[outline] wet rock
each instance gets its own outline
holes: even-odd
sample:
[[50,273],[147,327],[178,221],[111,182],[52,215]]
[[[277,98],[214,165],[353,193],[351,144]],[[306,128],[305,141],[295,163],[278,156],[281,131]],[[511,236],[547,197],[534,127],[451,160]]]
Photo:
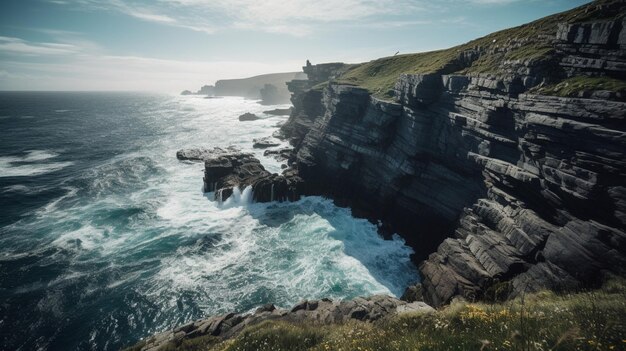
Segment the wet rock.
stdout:
[[[427,303],[438,306],[459,295],[469,300],[481,299],[498,284],[509,283],[512,297],[528,289],[572,289],[595,286],[605,272],[626,275],[626,191],[623,186],[626,172],[625,103],[600,99],[612,97],[602,91],[589,96],[597,99],[564,98],[523,93],[532,82],[521,76],[455,76],[431,74],[426,76],[402,75],[396,85],[396,101],[380,101],[359,88],[330,84],[321,91],[299,90],[294,91],[294,112],[280,131],[296,147],[289,163],[304,180],[309,193],[328,195],[366,217],[384,221],[390,232],[399,232],[414,249],[422,278],[422,294]],[[603,42],[617,39],[613,28],[622,29],[621,25],[591,25],[579,44],[568,36],[559,48],[586,55],[581,45],[595,45],[606,50],[618,50]]]
[[208,159],[226,155],[233,154],[241,152],[241,150],[234,146],[230,146],[226,148],[214,147],[216,148],[200,148],[182,149],[177,151],[176,155],[179,160],[202,161]]
[[292,110],[291,108],[287,108],[285,109],[276,109],[265,111],[262,112],[269,115],[280,116],[285,116],[290,114]]
[[253,139],[253,147],[256,148],[262,148],[260,149],[272,147],[280,145],[280,141],[277,140],[272,137],[265,137],[263,138]]
[[290,159],[293,155],[294,148],[282,148],[282,149],[272,150],[265,150],[264,152],[264,156],[272,156],[278,161],[285,161]]
[[239,121],[252,121],[260,119],[261,118],[256,115],[248,112],[249,113],[245,113],[239,116]]
[[253,201],[260,202],[283,201],[288,200],[295,201],[304,193],[304,184],[296,171],[287,169],[281,175],[269,173],[253,155],[239,152],[239,153],[222,154],[218,156],[205,159],[204,186],[204,192],[214,192],[214,200],[219,201],[226,201],[233,193],[235,188],[242,190],[249,186],[252,187]]

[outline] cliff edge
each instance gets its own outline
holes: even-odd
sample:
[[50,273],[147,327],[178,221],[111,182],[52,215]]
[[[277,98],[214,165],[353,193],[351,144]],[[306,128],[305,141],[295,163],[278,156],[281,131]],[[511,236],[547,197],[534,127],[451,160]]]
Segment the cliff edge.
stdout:
[[449,302],[456,294],[475,300],[491,294],[515,295],[543,289],[564,290],[596,286],[606,271],[624,276],[626,264],[626,130],[624,94],[626,71],[625,1],[600,1],[526,25],[494,34],[452,49],[429,53],[386,58],[359,65],[327,64],[303,67],[310,81],[289,83],[295,109],[281,132],[296,147],[291,163],[305,183],[305,194],[324,194],[354,208],[356,213],[384,221],[390,231],[400,232],[416,252],[415,262],[419,264],[426,302],[436,306]]

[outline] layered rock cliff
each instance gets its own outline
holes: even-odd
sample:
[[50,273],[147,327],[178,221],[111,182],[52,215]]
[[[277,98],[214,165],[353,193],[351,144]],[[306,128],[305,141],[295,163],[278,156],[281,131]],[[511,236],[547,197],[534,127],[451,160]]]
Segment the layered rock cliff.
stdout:
[[[622,18],[581,24],[562,24],[549,40],[556,51],[548,60],[523,60],[509,63],[514,69],[503,75],[471,74],[403,74],[398,79],[389,101],[373,97],[371,89],[329,81],[325,86],[318,84],[344,67],[313,66],[304,68],[311,82],[289,84],[295,109],[281,132],[294,143],[295,153],[290,162],[305,182],[303,193],[327,195],[355,209],[355,213],[384,221],[391,231],[398,231],[416,251],[426,301],[434,305],[446,304],[454,295],[480,299],[503,288],[513,295],[544,288],[567,289],[595,285],[605,273],[626,274],[626,107],[619,92],[597,89],[581,92],[582,99],[542,95],[542,88],[549,83],[582,74],[623,79],[625,70],[626,30]],[[479,50],[462,55],[469,64],[481,59]],[[560,77],[546,75],[544,68],[554,64]]]

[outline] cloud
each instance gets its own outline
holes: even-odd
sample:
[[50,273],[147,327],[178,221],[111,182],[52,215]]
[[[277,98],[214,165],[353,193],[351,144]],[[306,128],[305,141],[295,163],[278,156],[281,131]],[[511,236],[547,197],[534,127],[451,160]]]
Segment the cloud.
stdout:
[[190,21],[184,17],[180,18],[176,18],[172,16],[163,14],[160,10],[167,10],[167,8],[161,8],[157,6],[150,5],[150,3],[142,4],[137,1],[111,0],[75,0],[72,4],[68,1],[48,0],[51,3],[58,5],[79,7],[85,9],[93,11],[114,11],[148,22],[152,22],[210,34],[214,33],[215,29],[205,23],[198,21]]
[[519,1],[521,0],[471,0],[469,1],[476,4],[487,5],[498,5],[507,4]]
[[36,55],[67,55],[79,53],[81,49],[75,45],[60,43],[41,43],[31,42],[18,38],[0,36],[0,52],[11,54],[20,54],[33,56]]
[[212,84],[215,80],[225,78],[242,78],[272,72],[298,71],[303,63],[299,61],[289,61],[266,63],[243,61],[217,61],[213,62],[170,60],[137,56],[111,55],[98,56],[84,55],[54,63],[44,62],[27,62],[15,60],[2,62],[5,73],[0,73],[0,89],[23,90],[109,90],[179,92],[185,89],[196,89],[205,84]]
[[169,16],[163,15],[145,13],[133,11],[129,11],[128,14],[132,16],[143,20],[155,22],[166,23],[176,23],[177,21]]
[[409,15],[413,15],[423,10],[422,1],[402,0],[315,0],[262,0],[161,0],[153,2],[134,0],[77,0],[77,4],[89,9],[96,10],[106,9],[123,13],[141,20],[163,24],[211,34],[226,29],[236,29],[303,36],[311,34],[320,25],[333,23],[343,24],[367,20],[389,24],[391,26],[405,26],[410,20],[405,19]]

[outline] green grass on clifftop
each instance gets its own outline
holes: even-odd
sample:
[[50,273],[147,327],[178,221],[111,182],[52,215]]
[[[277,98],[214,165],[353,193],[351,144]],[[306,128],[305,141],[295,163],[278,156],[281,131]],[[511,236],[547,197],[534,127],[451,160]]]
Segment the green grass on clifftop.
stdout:
[[[367,89],[375,96],[383,99],[392,97],[391,92],[400,74],[420,74],[433,73],[450,74],[454,73],[470,75],[478,73],[500,75],[510,73],[511,62],[517,61],[550,60],[554,52],[551,41],[556,33],[559,23],[576,23],[599,19],[611,19],[625,15],[619,11],[604,11],[590,5],[585,5],[575,9],[543,18],[527,24],[493,33],[486,36],[452,48],[429,52],[400,55],[382,58],[358,65],[344,73],[337,79],[338,83],[357,85]],[[465,67],[458,64],[459,55],[469,50],[481,51],[481,56],[470,65]],[[615,2],[619,0],[599,0],[592,5]]]
[[577,97],[580,92],[595,90],[604,90],[618,92],[626,96],[626,81],[607,77],[597,77],[577,76],[562,81],[556,84],[538,88],[530,91],[532,93],[557,96],[566,97]]
[[248,328],[235,339],[219,342],[195,343],[178,347],[174,345],[169,350],[220,350],[224,351],[247,350],[317,350],[495,350],[626,350],[626,283],[622,280],[612,280],[600,290],[567,295],[560,295],[550,292],[532,294],[508,302],[495,304],[456,302],[432,314],[409,314],[374,323],[354,322],[336,325],[292,325],[282,322],[266,322]]

